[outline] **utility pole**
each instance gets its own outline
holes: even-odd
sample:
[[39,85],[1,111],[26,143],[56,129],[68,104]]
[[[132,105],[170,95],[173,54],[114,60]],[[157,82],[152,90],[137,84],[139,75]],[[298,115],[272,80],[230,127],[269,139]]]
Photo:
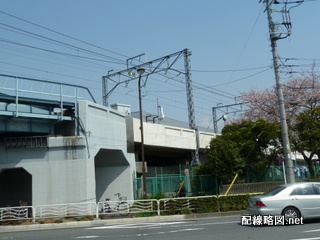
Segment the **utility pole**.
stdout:
[[[278,97],[278,101],[280,114],[280,119],[281,131],[283,142],[284,155],[285,167],[285,172],[287,173],[285,177],[285,183],[294,183],[295,181],[293,167],[293,162],[291,158],[291,152],[287,126],[285,109],[284,100],[282,89],[282,83],[281,83],[279,67],[277,48],[277,43],[276,45],[277,40],[285,38],[291,34],[291,28],[287,28],[288,32],[284,33],[279,32],[278,27],[282,24],[291,26],[291,23],[288,22],[284,23],[277,23],[273,22],[271,4],[279,4],[279,1],[269,0],[263,0],[266,6],[266,10],[268,18],[269,30],[272,51],[276,84],[277,93]],[[283,34],[286,34],[286,36],[282,37]]]
[[145,73],[145,69],[143,68],[138,68],[137,71],[139,75],[138,85],[139,99],[139,109],[140,123],[141,141],[141,151],[142,169],[142,174],[143,192],[143,198],[146,199],[147,199],[147,194],[146,175],[145,159],[144,142],[144,137],[143,122],[142,103],[141,84],[141,78],[144,73]]

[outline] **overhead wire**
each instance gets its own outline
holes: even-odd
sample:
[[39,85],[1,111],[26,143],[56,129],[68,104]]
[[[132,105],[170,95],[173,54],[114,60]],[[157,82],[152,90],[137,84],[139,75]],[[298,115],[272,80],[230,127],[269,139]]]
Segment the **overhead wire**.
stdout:
[[[264,7],[262,5],[262,8],[260,10],[252,27],[248,37],[243,47],[239,57],[237,60],[235,67],[236,69],[241,59],[245,49],[246,49],[247,45],[255,27],[261,14],[263,11]],[[232,77],[234,72],[233,71],[229,79],[225,89],[224,92],[226,92],[227,87],[228,89],[229,82],[231,82]]]
[[[17,28],[6,24],[0,23],[1,25],[12,28],[16,30],[36,37],[40,39],[40,40],[44,40],[49,41],[55,44],[59,44],[60,46],[64,46],[79,51],[77,50],[81,50],[89,54],[93,54],[99,56],[109,58],[113,60],[112,64],[113,63],[120,64],[124,64],[126,63],[122,60],[116,59],[112,57],[99,53],[86,49],[70,44],[60,41],[47,37],[27,31],[23,29]],[[47,48],[46,51],[49,51]]]
[[109,52],[113,54],[118,55],[122,57],[129,58],[129,57],[111,50],[104,48],[88,42],[82,40],[68,35],[54,30],[47,27],[45,27],[27,20],[13,15],[0,10],[0,13],[4,14],[11,17],[27,23],[35,26],[41,28],[59,35],[76,41],[83,43],[88,45],[99,49],[102,50]]
[[[176,104],[170,104],[174,107],[181,104],[186,105],[185,96],[185,88],[184,79],[180,76],[174,78],[171,74],[170,80],[166,82],[166,87],[171,85],[171,93],[182,93],[179,97],[175,94],[174,96],[165,98],[161,95],[158,94],[157,90],[161,87],[163,87],[163,81],[154,87],[149,93],[150,96],[157,97],[161,96],[162,98]],[[76,50],[80,50],[89,54],[93,54],[108,59],[114,59],[119,60],[119,64],[124,64],[125,61],[121,59],[111,57],[107,55],[97,53],[93,51],[87,49],[81,48],[75,45],[66,43],[61,41],[55,41],[54,39],[50,38],[37,34],[19,29],[13,26],[7,25],[6,27],[14,29],[22,34],[28,34],[31,36],[36,37],[43,40],[49,41],[60,46],[67,47]],[[225,91],[221,91],[213,88],[221,85],[211,86],[206,86],[193,80],[194,92],[203,91],[208,93],[211,95],[205,94],[201,94],[200,98],[196,102],[206,103],[210,105],[210,101],[200,100],[206,97],[207,99],[211,99],[218,96],[229,98],[231,100],[233,100],[235,96]],[[39,27],[68,38],[88,45],[117,55],[123,57],[128,58],[127,56],[108,50],[87,42],[72,37],[58,32],[31,22],[0,11],[0,12],[16,18],[23,21],[33,25]],[[27,46],[35,49],[49,53],[61,55],[79,61],[82,57],[82,60],[88,60],[96,62],[99,62],[99,60],[83,56],[80,57],[74,54],[66,53],[59,51],[52,50],[33,46]],[[221,72],[228,72],[247,71],[256,70],[253,68],[251,69],[217,70],[192,70],[192,72],[210,72],[214,73]],[[26,44],[19,43],[9,40],[7,44],[16,44],[22,47],[27,47]],[[235,81],[245,80],[245,77],[244,77]],[[198,110],[203,107],[196,105]],[[130,90],[136,91],[136,88],[131,88]],[[259,67],[255,69],[261,69],[265,67]],[[228,84],[233,82],[230,80]],[[251,76],[253,76],[260,73],[257,73]],[[126,86],[126,89],[129,89],[128,86]],[[173,84],[174,82],[180,84]],[[103,62],[107,62],[105,59]],[[167,80],[169,78],[163,78]],[[167,74],[170,75],[171,73]]]
[[92,60],[102,62],[112,63],[117,64],[122,64],[124,63],[119,63],[111,61],[100,59],[93,58],[77,55],[63,52],[57,51],[52,50],[38,47],[21,43],[16,42],[1,38],[0,37],[0,41],[3,42],[16,45],[25,47],[34,49],[51,53],[58,54],[75,58],[81,59]]
[[[27,20],[15,16],[11,14],[6,13],[2,11],[0,11],[0,13],[2,13],[8,15],[8,16],[16,18],[20,20],[36,26],[47,30],[55,33],[83,43],[85,43],[91,46],[92,46],[120,55],[128,58],[127,56],[115,52],[98,46],[81,40],[56,31],[40,25],[38,24],[33,23]],[[60,44],[75,48],[76,49],[81,49],[86,51],[91,52],[91,51],[84,49],[78,47],[70,44],[66,44],[66,43],[42,36],[38,34],[35,34],[25,30],[16,28],[12,26],[6,25],[8,24],[2,24],[10,27],[11,27],[20,31],[22,31],[39,37],[44,38],[48,40],[53,41]],[[231,70],[191,70],[194,72],[198,71],[207,72],[228,72],[233,71],[231,72],[240,71],[246,71],[255,69],[264,68],[265,67],[258,67],[256,68],[243,69],[235,70],[237,69]],[[102,55],[98,53],[97,53],[93,53],[95,54]],[[72,54],[69,55],[73,56]],[[108,57],[109,59],[109,56],[105,56]]]

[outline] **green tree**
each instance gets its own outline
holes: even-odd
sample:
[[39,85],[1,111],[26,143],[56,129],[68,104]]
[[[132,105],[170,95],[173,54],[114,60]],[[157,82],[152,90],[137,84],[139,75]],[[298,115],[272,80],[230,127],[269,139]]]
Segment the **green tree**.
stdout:
[[[299,76],[288,80],[283,86],[283,94],[285,98],[285,108],[290,140],[290,142],[292,149],[300,153],[307,164],[310,171],[311,177],[315,174],[312,167],[312,159],[315,155],[319,155],[317,149],[316,151],[318,141],[317,134],[314,130],[317,125],[314,121],[309,122],[308,116],[310,112],[307,110],[312,110],[319,106],[320,100],[319,92],[320,84],[320,75],[314,72],[315,62],[311,71],[305,71]],[[242,93],[241,99],[248,102],[247,106],[247,110],[242,113],[240,118],[234,121],[239,122],[246,120],[256,120],[260,118],[270,122],[280,122],[276,86],[273,87],[262,91],[255,89]],[[307,111],[304,116],[302,114],[298,120],[299,113]],[[294,126],[297,122],[301,124],[298,126]],[[303,139],[299,139],[301,135]]]
[[198,173],[205,174],[212,174],[216,176],[223,181],[227,182],[231,182],[237,172],[241,171],[245,167],[245,163],[241,157],[237,144],[233,141],[227,139],[221,135],[212,139],[210,143],[210,148],[206,152],[209,159],[208,161],[200,165],[198,169]]
[[[295,141],[295,147],[303,156],[308,166],[309,171],[312,178],[316,175],[313,168],[312,163],[312,159],[315,154],[320,158],[320,106],[316,107],[316,108],[302,112],[297,115],[296,121],[297,121],[294,128],[296,136]],[[308,154],[304,153],[308,150]]]
[[229,182],[234,177],[236,173],[240,173],[250,172],[254,174],[257,181],[263,181],[265,175],[278,156],[280,149],[279,139],[280,133],[279,125],[276,123],[270,123],[264,120],[260,119],[256,121],[244,121],[239,124],[233,123],[224,127],[222,131],[222,135],[211,140],[210,147],[207,152],[208,161],[199,167],[199,171],[204,172],[210,172],[216,175],[221,179]]
[[240,124],[234,124],[228,125],[222,130],[222,134],[225,135],[229,139],[237,143],[240,150],[240,153],[245,162],[246,166],[245,171],[253,173],[256,177],[256,181],[263,181],[266,173],[277,158],[281,151],[279,137],[281,136],[279,127],[278,123],[272,122],[268,122],[259,118],[257,121],[245,121]]

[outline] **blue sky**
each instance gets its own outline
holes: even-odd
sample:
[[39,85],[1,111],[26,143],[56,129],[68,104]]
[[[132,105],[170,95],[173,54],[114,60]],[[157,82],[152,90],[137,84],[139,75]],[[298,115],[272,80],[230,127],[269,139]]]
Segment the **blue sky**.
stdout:
[[[237,0],[221,1],[216,0],[184,1],[163,0],[159,1],[145,0],[53,0],[2,0],[0,12],[0,55],[0,73],[30,77],[85,86],[89,88],[98,103],[102,103],[101,77],[107,74],[109,70],[120,71],[126,68],[126,59],[144,53],[143,61],[150,61],[188,48],[192,51],[191,62],[196,121],[198,125],[212,128],[212,106],[234,104],[235,97],[253,88],[262,90],[275,84],[268,30],[267,19],[263,4],[256,0],[241,1]],[[281,78],[283,82],[293,76],[286,72],[293,70],[297,74],[304,70],[310,70],[313,60],[319,61],[320,56],[318,23],[319,19],[320,0],[307,0],[299,6],[290,11],[292,25],[292,36],[278,41],[278,50],[280,57],[299,59],[283,62],[296,65],[294,69],[283,68]],[[185,86],[180,75],[173,79],[159,80],[156,76],[149,79],[143,90],[143,110],[157,114],[157,103],[162,106],[167,117],[188,122]],[[110,96],[109,103],[131,104],[132,111],[138,111],[138,92],[136,83],[132,82],[126,86],[121,84]],[[281,14],[273,13],[274,21],[281,20]],[[233,110],[229,109],[228,117],[235,117]],[[176,66],[183,69],[183,61]],[[52,43],[52,39],[65,45]],[[92,54],[85,53],[84,50],[91,51]],[[91,59],[99,57],[99,61]],[[274,7],[280,9],[283,5]],[[103,53],[103,57],[97,56]],[[224,112],[218,112],[221,116]],[[48,52],[55,51],[60,53]]]

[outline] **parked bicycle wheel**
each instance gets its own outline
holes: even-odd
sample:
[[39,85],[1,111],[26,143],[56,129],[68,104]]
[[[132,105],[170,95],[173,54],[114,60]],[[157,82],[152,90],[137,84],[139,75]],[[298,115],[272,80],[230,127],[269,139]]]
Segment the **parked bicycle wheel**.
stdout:
[[124,216],[128,215],[130,211],[130,207],[128,203],[126,202],[121,202],[120,204],[119,202],[118,208],[119,209],[117,209],[120,215]]
[[104,203],[103,206],[102,211],[103,209],[103,213],[110,213],[111,211],[110,205],[108,203]]

